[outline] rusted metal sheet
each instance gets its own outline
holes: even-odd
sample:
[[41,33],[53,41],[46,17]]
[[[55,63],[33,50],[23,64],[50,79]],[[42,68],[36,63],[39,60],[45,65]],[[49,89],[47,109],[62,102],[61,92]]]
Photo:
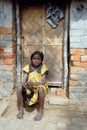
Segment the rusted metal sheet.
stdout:
[[29,58],[31,54],[34,50],[39,50],[44,52],[45,58],[44,60],[47,65],[48,65],[49,69],[49,84],[54,86],[55,84],[56,86],[63,83],[63,42],[64,24],[64,19],[63,19],[60,21],[58,26],[54,29],[47,23],[45,18],[46,10],[45,5],[37,6],[33,5],[35,6],[30,6],[22,9],[21,21],[22,23],[22,35],[23,39],[22,44],[22,53],[23,59],[22,57],[23,65],[24,67],[24,64],[29,63]]

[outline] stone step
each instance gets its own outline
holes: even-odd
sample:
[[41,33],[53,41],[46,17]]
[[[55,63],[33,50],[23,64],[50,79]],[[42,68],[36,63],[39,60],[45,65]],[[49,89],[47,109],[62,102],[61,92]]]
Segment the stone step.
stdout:
[[49,104],[58,105],[66,105],[70,102],[69,101],[67,97],[65,98],[66,97],[62,97],[55,95],[52,96],[52,94],[49,98]]
[[61,88],[56,88],[58,89],[52,88],[51,89],[51,93],[50,91],[48,100],[49,104],[56,105],[65,105],[69,103],[69,100],[67,96],[66,95],[66,91],[65,91]]

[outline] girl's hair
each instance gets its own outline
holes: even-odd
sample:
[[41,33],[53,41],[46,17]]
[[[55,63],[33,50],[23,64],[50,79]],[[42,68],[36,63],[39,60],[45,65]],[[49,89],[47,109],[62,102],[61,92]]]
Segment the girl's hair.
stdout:
[[31,61],[34,56],[35,55],[39,55],[40,56],[42,61],[43,61],[44,57],[44,56],[43,52],[39,51],[34,51],[31,55],[30,60],[31,58]]

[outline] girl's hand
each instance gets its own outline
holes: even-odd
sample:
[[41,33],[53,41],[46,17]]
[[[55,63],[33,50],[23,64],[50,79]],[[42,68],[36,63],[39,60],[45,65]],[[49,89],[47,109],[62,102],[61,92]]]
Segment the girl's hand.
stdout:
[[26,82],[25,84],[24,82],[22,86],[25,88],[29,87],[28,86],[28,83]]
[[34,83],[30,81],[28,82],[27,83],[29,87],[33,87],[34,85]]

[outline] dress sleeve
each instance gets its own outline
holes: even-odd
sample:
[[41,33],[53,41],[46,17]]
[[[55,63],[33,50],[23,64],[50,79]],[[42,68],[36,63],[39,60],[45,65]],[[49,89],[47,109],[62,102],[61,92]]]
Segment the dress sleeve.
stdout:
[[27,73],[29,73],[29,65],[30,64],[26,65],[23,67],[23,71]]
[[48,73],[48,69],[47,65],[43,64],[41,70],[41,71],[42,76],[45,72],[47,74]]

